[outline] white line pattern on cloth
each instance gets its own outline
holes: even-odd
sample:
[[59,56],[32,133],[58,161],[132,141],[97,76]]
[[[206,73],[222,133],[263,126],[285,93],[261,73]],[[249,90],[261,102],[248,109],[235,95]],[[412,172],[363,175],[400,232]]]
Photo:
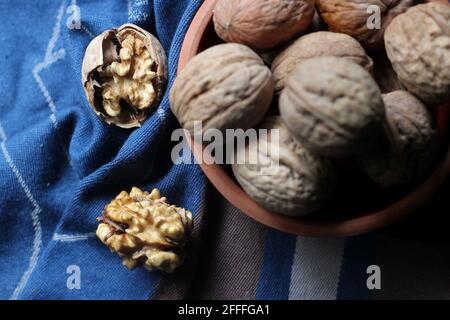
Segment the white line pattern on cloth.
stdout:
[[32,194],[30,189],[26,183],[17,167],[11,157],[7,149],[6,144],[7,136],[1,124],[0,125],[1,148],[3,156],[5,160],[14,174],[26,196],[33,206],[34,208],[31,214],[32,221],[34,232],[34,236],[32,252],[27,270],[23,274],[18,284],[10,298],[12,300],[16,300],[28,281],[36,265],[42,245],[42,230],[40,222],[40,214],[42,210]]
[[64,12],[64,0],[59,8],[55,25],[53,29],[52,35],[48,44],[44,60],[36,65],[35,66],[32,71],[33,76],[38,85],[39,88],[46,101],[51,112],[49,118],[58,136],[59,143],[64,152],[66,158],[69,164],[76,173],[72,162],[68,153],[67,147],[64,143],[62,138],[59,134],[59,125],[56,116],[56,111],[57,109],[55,103],[44,83],[40,74],[41,71],[46,69],[54,63],[64,58],[66,53],[64,48],[54,52],[55,45],[59,38],[61,29],[61,23]]
[[297,237],[295,253],[292,265],[289,295],[290,300],[318,299],[322,300],[336,300],[339,279],[345,243],[345,239],[325,239],[315,238]]
[[52,238],[52,240],[56,241],[65,242],[86,241],[90,238],[92,238],[96,237],[96,233],[94,232],[90,232],[92,233],[80,234],[59,234],[55,233]]

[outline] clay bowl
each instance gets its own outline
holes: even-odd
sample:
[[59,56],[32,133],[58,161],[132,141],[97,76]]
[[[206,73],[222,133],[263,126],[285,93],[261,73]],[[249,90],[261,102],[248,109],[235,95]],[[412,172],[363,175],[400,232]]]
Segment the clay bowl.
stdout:
[[[421,184],[410,189],[393,192],[379,188],[353,172],[351,165],[343,166],[344,174],[349,176],[345,179],[347,183],[338,189],[346,191],[336,196],[336,200],[326,205],[324,209],[310,217],[302,218],[289,218],[266,210],[250,198],[237,183],[232,174],[229,167],[199,161],[203,171],[210,181],[226,199],[245,214],[264,225],[295,235],[322,237],[337,237],[363,234],[390,224],[412,213],[428,200],[442,186],[450,172],[450,149],[447,137],[447,125],[450,114],[450,105],[436,108],[435,113],[438,123],[442,140],[441,144],[442,154],[439,162],[433,171]],[[212,11],[216,0],[206,0],[201,7],[194,18],[187,32],[181,51],[178,70],[182,70],[191,58],[203,50],[211,46],[222,42],[215,33],[212,21]],[[189,141],[191,149],[196,159],[201,159],[203,146],[197,144],[193,141]]]

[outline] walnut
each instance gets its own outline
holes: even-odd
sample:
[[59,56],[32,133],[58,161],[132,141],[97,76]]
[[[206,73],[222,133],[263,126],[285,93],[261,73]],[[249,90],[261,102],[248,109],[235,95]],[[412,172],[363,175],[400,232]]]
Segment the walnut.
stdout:
[[247,47],[239,44],[222,44],[210,48],[194,57],[176,79],[170,93],[171,108],[182,126],[194,135],[194,122],[201,121],[204,131],[212,128],[221,130],[242,128],[246,129],[254,126],[261,120],[270,106],[273,94],[273,81],[271,73],[259,56]]
[[166,56],[160,43],[154,36],[137,26],[127,24],[115,29],[107,30],[92,40],[85,52],[82,69],[82,80],[87,98],[90,104],[98,116],[109,124],[113,124],[125,128],[140,127],[148,115],[159,103],[167,78]]
[[432,117],[423,103],[411,94],[406,91],[395,91],[383,96],[386,110],[385,137],[383,143],[379,143],[377,147],[369,153],[361,157],[360,162],[364,172],[374,181],[380,185],[386,187],[400,187],[416,181],[424,177],[430,170],[436,158],[438,149],[438,140],[436,126]]
[[281,116],[291,131],[302,143],[306,147],[319,154],[332,157],[349,156],[363,152],[376,137],[380,131],[384,113],[383,101],[378,86],[367,71],[359,65],[343,58],[331,57],[318,57],[301,61],[286,82],[286,86],[281,95],[279,104]]
[[[386,27],[389,25],[393,18],[413,5],[413,0],[315,0],[321,16],[329,27],[330,31],[345,33],[356,38],[367,49],[379,49],[383,47],[383,38]],[[380,28],[369,29],[367,23],[374,14],[372,11],[368,10],[369,6],[376,5],[380,10],[381,17],[380,24]]]
[[218,0],[214,9],[214,24],[216,32],[224,41],[244,44],[256,50],[265,50],[273,48],[288,41],[297,34],[307,31],[313,17],[315,11],[314,6],[314,0]]
[[109,204],[105,207],[102,217],[98,218],[100,222],[96,234],[99,239],[123,259],[123,264],[131,269],[142,264],[149,271],[156,269],[171,273],[182,264],[184,257],[184,246],[192,226],[192,213],[186,210],[167,203],[167,199],[161,196],[159,190],[155,189],[150,193],[141,191],[139,188],[133,187],[130,193],[123,191]]
[[321,56],[332,56],[341,57],[357,63],[362,66],[370,72],[372,72],[373,64],[372,60],[365,52],[361,45],[353,38],[345,34],[322,31],[308,34],[299,38],[280,53],[275,59],[272,65],[272,70],[275,82],[275,89],[280,92],[284,87],[285,80],[288,76],[295,68],[298,62],[309,58]]
[[400,80],[408,90],[428,104],[436,104],[448,100],[450,95],[450,5],[434,2],[413,6],[403,14],[395,18],[386,30],[385,40],[387,53]]
[[[279,130],[279,141],[268,140],[269,148],[258,148],[260,141],[251,141],[246,147],[237,150],[237,159],[250,159],[249,153],[257,154],[257,164],[247,161],[242,164],[233,164],[232,169],[237,180],[247,194],[262,206],[274,212],[289,216],[304,216],[310,214],[319,209],[325,201],[331,198],[335,184],[335,174],[334,167],[331,162],[308,151],[294,138],[283,123],[280,117],[269,117],[261,124],[260,128],[270,130],[275,129]],[[271,152],[271,148],[279,150],[279,156]]]

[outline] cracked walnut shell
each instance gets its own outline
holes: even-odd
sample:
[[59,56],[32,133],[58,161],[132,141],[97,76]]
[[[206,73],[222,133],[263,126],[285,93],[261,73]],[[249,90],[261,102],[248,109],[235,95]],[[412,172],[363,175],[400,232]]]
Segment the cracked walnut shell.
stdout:
[[122,257],[124,265],[131,269],[141,264],[149,271],[156,269],[171,273],[182,264],[184,257],[184,246],[192,227],[192,213],[182,208],[167,204],[167,199],[161,196],[159,190],[155,189],[150,193],[142,191],[134,186],[129,194],[124,190],[109,204],[105,207],[102,217],[98,218],[100,222],[96,233],[98,238],[114,252]]
[[395,18],[386,30],[385,41],[387,54],[400,80],[406,89],[428,104],[437,104],[449,100],[450,92],[450,5],[436,2],[418,5],[411,8],[403,14]]
[[[258,140],[251,141],[243,148],[237,150],[237,163],[231,167],[238,182],[250,197],[267,209],[280,214],[294,217],[305,216],[318,210],[325,201],[331,198],[335,183],[335,172],[332,163],[328,160],[312,153],[303,147],[292,135],[279,117],[267,117],[258,129],[278,130],[279,141],[273,140],[274,136],[268,133],[267,147],[261,147],[265,144]],[[250,162],[251,157],[256,158],[256,162]]]
[[280,113],[284,121],[295,137],[307,148],[321,155],[333,157],[339,157],[352,156],[363,152],[375,139],[381,131],[384,114],[384,106],[379,88],[369,73],[361,66],[344,58],[332,57],[318,57],[301,61],[288,79],[279,100]]
[[85,92],[91,106],[99,117],[109,124],[113,124],[123,128],[140,127],[151,111],[159,104],[167,78],[166,56],[160,42],[151,34],[139,27],[131,24],[126,24],[116,29],[107,30],[92,40],[86,49],[82,69],[82,80]]
[[248,47],[238,44],[220,44],[206,50],[195,56],[181,72],[175,81],[170,94],[170,101],[171,109],[184,129],[188,130],[191,134],[195,134],[196,122],[201,122],[203,131],[210,129],[217,129],[223,132],[227,129],[247,129],[253,127],[263,118],[271,103],[273,95],[273,79],[269,68],[265,66],[263,60]]
[[272,68],[275,84],[275,89],[279,92],[284,88],[284,84],[286,79],[295,68],[299,61],[310,58],[322,56],[332,56],[344,58],[359,64],[371,73],[373,68],[373,61],[366,53],[358,41],[346,34],[322,31],[308,34],[299,38],[282,51],[275,59],[272,64]]
[[386,109],[385,131],[384,140],[379,143],[375,149],[360,158],[360,164],[366,175],[379,185],[390,188],[400,187],[419,180],[429,172],[436,158],[438,150],[438,138],[436,126],[432,117],[423,103],[409,92],[405,91],[394,91],[383,96]]
[[[391,23],[392,19],[413,5],[413,0],[315,0],[320,14],[323,19],[328,26],[330,31],[344,33],[354,37],[367,49],[378,49],[382,48],[384,44],[383,39],[386,27]],[[380,16],[379,25],[370,26],[369,24],[376,16],[372,10],[369,10],[371,6],[379,9]]]
[[310,25],[315,12],[314,0],[218,0],[215,6],[213,19],[216,32],[224,41],[244,44],[256,50],[264,50],[271,49],[286,42],[299,33],[306,32]]

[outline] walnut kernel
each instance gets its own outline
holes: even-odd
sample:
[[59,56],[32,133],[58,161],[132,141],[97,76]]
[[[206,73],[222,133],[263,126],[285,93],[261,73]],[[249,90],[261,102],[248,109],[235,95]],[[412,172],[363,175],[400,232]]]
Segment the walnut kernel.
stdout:
[[192,213],[186,210],[167,203],[167,199],[161,196],[159,190],[155,189],[150,193],[142,191],[134,186],[129,194],[124,190],[109,204],[105,208],[96,232],[98,238],[109,247],[111,251],[116,252],[123,260],[123,264],[130,269],[142,264],[148,270],[160,270],[171,273],[182,264],[184,257],[184,246],[192,226]]

